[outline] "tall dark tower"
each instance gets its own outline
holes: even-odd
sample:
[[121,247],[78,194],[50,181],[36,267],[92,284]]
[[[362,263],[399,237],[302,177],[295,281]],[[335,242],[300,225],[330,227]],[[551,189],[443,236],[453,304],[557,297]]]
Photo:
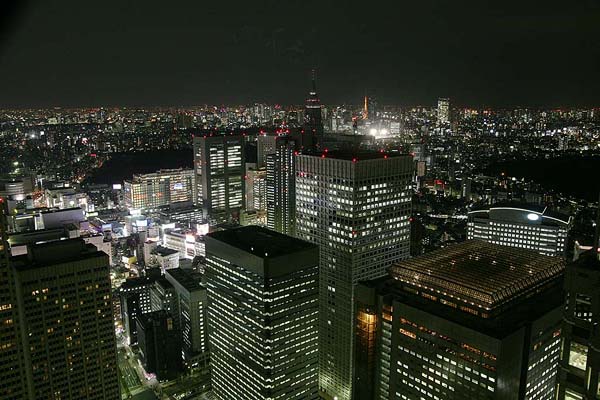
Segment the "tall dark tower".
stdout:
[[[304,138],[302,146],[307,147],[304,143],[310,143],[310,147],[317,148],[322,147],[324,133],[321,110],[321,104],[316,89],[316,82],[315,71],[313,68],[312,73],[312,87],[305,104]],[[309,136],[311,138],[307,140]]]

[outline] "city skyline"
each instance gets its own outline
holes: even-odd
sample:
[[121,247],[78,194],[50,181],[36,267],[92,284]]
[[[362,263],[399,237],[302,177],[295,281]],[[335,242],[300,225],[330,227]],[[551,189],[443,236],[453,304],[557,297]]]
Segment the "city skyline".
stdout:
[[0,399],[15,400],[600,400],[600,154],[600,0],[528,2],[379,1],[256,0],[249,2],[97,2],[23,0],[0,6],[0,234]]

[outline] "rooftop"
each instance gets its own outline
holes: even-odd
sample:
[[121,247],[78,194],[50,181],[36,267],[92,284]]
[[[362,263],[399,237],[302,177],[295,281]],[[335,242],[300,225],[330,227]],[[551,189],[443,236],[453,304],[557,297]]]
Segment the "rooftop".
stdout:
[[425,255],[401,262],[390,268],[390,273],[393,278],[406,284],[442,294],[487,310],[492,310],[551,281],[565,270],[565,262],[560,258],[540,255],[535,251],[491,244],[486,242],[471,240],[456,245],[434,251]]
[[404,157],[408,157],[410,155],[396,152],[365,151],[365,150],[360,151],[330,150],[326,149],[322,151],[313,153],[305,153],[306,155],[317,156],[325,158],[336,159],[359,162],[357,161]]
[[314,244],[261,227],[252,225],[244,227],[213,232],[208,235],[210,237],[246,252],[256,255],[263,258],[274,257],[299,251],[314,247]]
[[[503,338],[521,328],[550,313],[555,313],[555,318],[560,318],[561,312],[564,307],[563,279],[556,279],[542,290],[534,293],[529,297],[523,298],[519,301],[511,303],[511,307],[506,307],[495,312],[488,318],[466,312],[458,308],[454,308],[432,300],[421,295],[404,291],[398,281],[387,277],[383,277],[376,280],[361,282],[361,286],[374,289],[378,295],[384,296],[386,304],[392,305],[396,301],[416,309],[424,320],[429,319],[431,314],[492,337]],[[359,288],[360,301],[374,301],[369,297],[365,297],[365,292]]]
[[521,203],[523,202],[500,202],[490,206],[486,206],[472,209],[468,214],[485,213],[494,210],[500,210],[505,209],[509,210],[522,211],[528,213],[538,214],[542,219],[546,218],[556,220],[563,223],[568,224],[572,218],[569,215],[555,211],[544,205]]
[[189,292],[199,289],[203,288],[203,286],[200,279],[195,278],[193,273],[187,271],[180,268],[174,268],[165,270],[165,275],[169,275]]
[[133,289],[152,284],[156,281],[155,277],[142,276],[140,277],[130,277],[125,280],[121,285],[119,289],[122,291],[128,289]]
[[25,270],[37,268],[41,266],[62,264],[67,263],[87,260],[89,259],[107,257],[105,253],[97,250],[95,246],[91,244],[87,244],[80,238],[72,238],[74,239],[56,240],[28,245],[28,254],[18,255],[11,258],[13,266],[18,270]]
[[178,251],[173,249],[161,246],[157,246],[156,248],[152,250],[152,254],[157,254],[161,256],[170,256],[175,254],[179,252]]

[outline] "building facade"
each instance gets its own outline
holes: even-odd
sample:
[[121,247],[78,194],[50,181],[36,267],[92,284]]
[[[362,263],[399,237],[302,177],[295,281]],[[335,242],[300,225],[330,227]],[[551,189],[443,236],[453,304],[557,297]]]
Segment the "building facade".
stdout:
[[207,266],[205,271],[209,305],[209,339],[211,355],[212,383],[213,391],[218,400],[307,400],[318,399],[318,246],[257,226],[247,227],[211,233],[206,238]]
[[563,321],[563,340],[556,400],[572,400],[595,399],[600,398],[600,334],[597,329],[600,313],[600,265],[597,248],[593,248],[583,253],[576,261],[567,265],[565,283],[565,288],[568,301],[565,309]]
[[470,211],[468,216],[467,239],[476,239],[495,244],[534,250],[544,255],[565,257],[568,234],[572,225],[572,218],[564,214],[553,212],[545,206],[529,205],[507,203]]
[[269,134],[264,134],[260,134],[257,138],[257,168],[263,168],[266,166],[267,156],[276,152],[276,144],[278,137],[277,135]]
[[296,155],[296,236],[320,246],[320,320],[319,339],[320,371],[319,384],[323,396],[330,399],[349,400],[352,394],[353,337],[353,287],[359,281],[381,277],[392,263],[409,257],[410,245],[411,182],[414,167],[412,157],[401,155],[390,156],[380,153],[349,154],[328,152],[320,155]]
[[155,279],[150,277],[128,278],[119,288],[119,294],[121,309],[121,319],[125,335],[130,345],[137,345],[137,333],[136,322],[137,316],[152,311],[151,298],[151,287],[154,285]]
[[196,136],[193,141],[194,147],[194,160],[196,179],[196,188],[195,195],[196,203],[202,206],[210,218],[217,222],[239,220],[239,213],[245,204],[245,137],[240,135],[213,135],[211,136]]
[[13,272],[9,265],[10,247],[9,247],[6,215],[7,211],[4,197],[0,199],[0,225],[1,245],[0,254],[0,340],[2,344],[0,348],[0,398],[10,400],[28,399],[25,389],[26,385],[20,339],[20,328],[15,289],[13,283]]
[[181,337],[180,332],[174,319],[171,314],[164,310],[159,310],[146,314],[137,315],[136,321],[138,334],[138,344],[140,352],[140,357],[144,365],[145,370],[150,373],[154,373],[159,381],[167,380],[176,378],[181,369],[182,360],[181,357]]
[[291,236],[295,235],[296,218],[295,195],[295,169],[296,141],[288,137],[282,137],[277,138],[275,153],[271,154],[267,156],[266,181],[266,193],[267,227],[272,230]]
[[133,175],[133,179],[124,181],[123,191],[125,204],[127,208],[132,209],[151,210],[169,206],[174,203],[193,202],[194,178],[194,171],[186,169],[166,169],[154,173]]
[[356,292],[356,365],[355,400],[490,399],[539,399],[554,400],[560,347],[564,261],[560,258],[543,256],[531,250],[517,249],[476,241],[468,241],[402,262],[390,268],[390,276],[358,285]]
[[188,271],[177,268],[165,271],[165,278],[173,285],[176,294],[176,298],[174,314],[180,328],[182,336],[182,346],[183,358],[185,365],[188,369],[203,369],[209,367],[210,356],[208,344],[207,305],[207,295],[206,286],[201,283],[201,278]]
[[82,239],[70,239],[32,245],[28,246],[28,254],[14,257],[11,261],[14,276],[20,322],[24,328],[21,336],[27,382],[25,386],[26,399],[120,399],[120,392],[117,369],[116,341],[113,317],[108,257],[90,244],[86,245]]
[[267,173],[265,168],[256,170],[254,169],[248,169],[246,176],[246,210],[251,211],[255,211],[265,213],[267,208],[266,191],[266,177]]

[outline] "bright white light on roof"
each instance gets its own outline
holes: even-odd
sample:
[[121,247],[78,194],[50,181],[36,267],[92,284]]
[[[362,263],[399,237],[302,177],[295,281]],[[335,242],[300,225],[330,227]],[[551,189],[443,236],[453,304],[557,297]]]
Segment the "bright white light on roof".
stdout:
[[532,213],[530,213],[527,215],[527,219],[531,221],[535,221],[539,220],[540,216],[538,214]]
[[371,134],[369,135],[376,136],[378,132],[377,133],[377,129],[373,128],[371,128],[369,132]]

